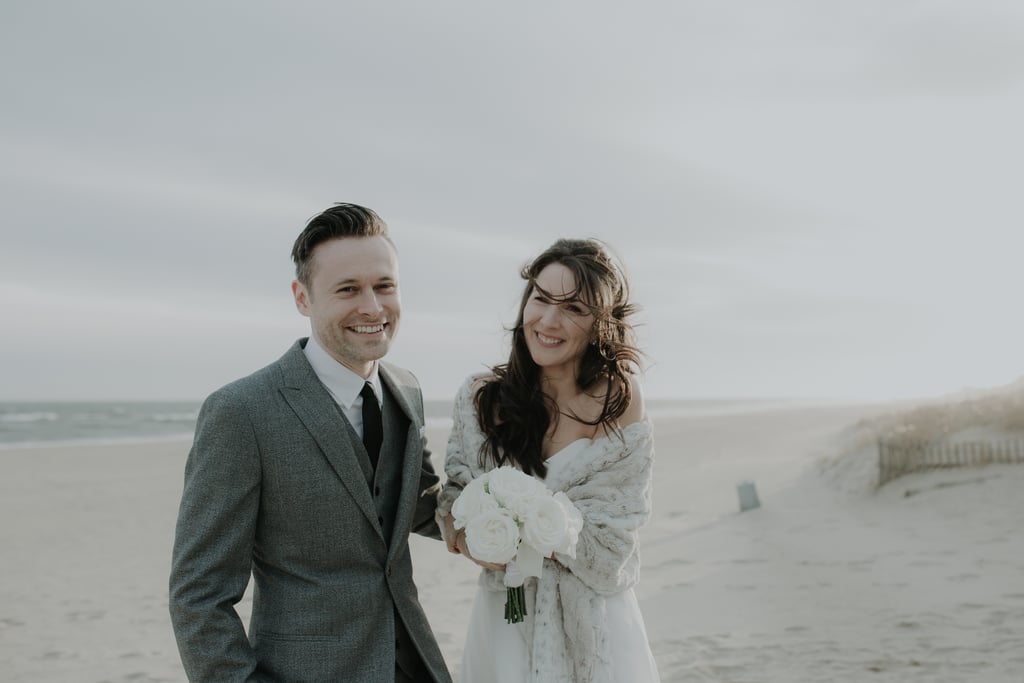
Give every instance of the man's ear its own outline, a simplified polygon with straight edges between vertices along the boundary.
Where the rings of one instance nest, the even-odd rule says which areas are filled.
[[[296,307],[299,313],[309,318],[310,295],[306,287],[299,280],[293,280],[291,288]]]

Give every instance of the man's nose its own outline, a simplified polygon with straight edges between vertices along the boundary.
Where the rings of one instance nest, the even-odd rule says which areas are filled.
[[[375,315],[380,312],[383,308],[376,293],[371,290],[361,296],[358,305],[358,309],[360,313]]]

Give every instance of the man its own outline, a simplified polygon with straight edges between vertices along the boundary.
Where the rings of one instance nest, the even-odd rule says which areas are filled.
[[[312,335],[299,341],[275,363],[212,394],[203,405],[186,469],[170,578],[170,611],[183,664],[190,681],[208,683],[250,682],[297,683],[420,681],[450,683],[451,679],[416,595],[408,543],[410,531],[441,538],[434,517],[438,482],[425,447],[422,396],[416,379],[407,371],[381,362],[397,333],[400,314],[397,255],[383,221],[369,208],[340,203],[311,220],[296,240],[292,253],[297,275],[291,289],[299,312],[310,319]],[[255,584],[248,638],[235,609],[252,574]]]

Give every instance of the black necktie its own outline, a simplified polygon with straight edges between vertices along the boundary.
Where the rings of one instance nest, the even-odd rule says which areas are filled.
[[[360,393],[362,397],[363,441],[373,467],[376,468],[383,439],[383,432],[382,417],[378,400],[370,383],[366,382]]]

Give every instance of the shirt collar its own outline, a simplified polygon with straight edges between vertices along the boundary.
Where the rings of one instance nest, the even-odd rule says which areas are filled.
[[[345,409],[351,409],[356,400],[360,398],[360,393],[365,382],[371,382],[378,402],[382,402],[382,390],[379,372],[379,363],[375,361],[369,378],[364,379],[350,369],[333,358],[319,345],[314,336],[310,335],[303,351],[315,373],[339,406]]]

